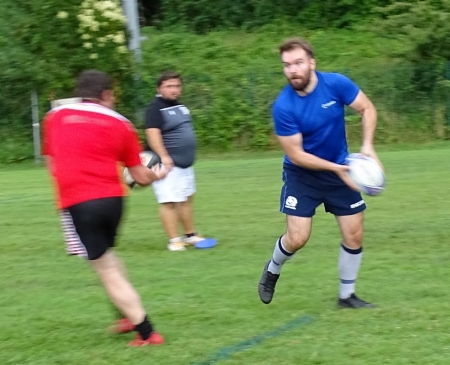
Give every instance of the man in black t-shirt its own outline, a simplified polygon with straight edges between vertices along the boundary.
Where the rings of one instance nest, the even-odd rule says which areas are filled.
[[[182,88],[182,82],[179,74],[172,72],[163,72],[157,80],[157,95],[148,106],[145,118],[146,148],[158,154],[166,168],[170,170],[166,178],[152,184],[157,201],[160,205],[160,218],[169,240],[168,247],[169,251],[181,251],[186,249],[185,245],[192,245],[204,239],[195,232],[192,204],[192,199],[196,190],[193,166],[196,154],[196,138],[189,109],[178,101]],[[178,225],[181,221],[185,235],[180,236],[178,232]]]

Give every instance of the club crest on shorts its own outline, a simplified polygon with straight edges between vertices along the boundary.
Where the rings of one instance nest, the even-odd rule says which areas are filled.
[[[288,196],[286,199],[285,203],[285,207],[291,209],[296,210],[296,206],[298,202],[296,198],[292,196]]]

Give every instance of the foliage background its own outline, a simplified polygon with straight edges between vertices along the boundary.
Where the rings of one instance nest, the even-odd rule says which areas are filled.
[[[270,105],[285,82],[282,74],[276,49],[282,39],[295,35],[307,37],[316,49],[319,70],[343,72],[357,82],[374,101],[379,111],[378,143],[419,142],[449,138],[450,110],[450,56],[450,0],[417,0],[406,3],[388,0],[288,1],[278,2],[252,0],[232,3],[224,0],[177,0],[139,1],[143,35],[148,38],[142,42],[143,64],[135,64],[130,53],[118,53],[114,44],[100,49],[85,48],[86,42],[78,31],[81,0],[55,1],[31,0],[23,1],[3,0],[0,5],[0,79],[2,86],[0,90],[0,163],[12,162],[33,158],[30,100],[31,89],[38,91],[40,118],[48,109],[50,99],[73,96],[74,77],[83,69],[98,68],[113,75],[116,80],[117,108],[141,127],[144,107],[154,94],[154,81],[160,71],[170,68],[182,72],[185,83],[183,100],[192,111],[200,144],[203,149],[269,149],[277,146],[272,134]],[[348,134],[351,142],[358,142],[361,132],[359,116],[348,113]],[[106,21],[98,37],[125,30],[125,25]],[[62,12],[68,13],[66,18],[57,17]],[[91,58],[94,52],[99,58]]]
[[[0,152],[0,162],[12,162],[30,158],[32,153],[30,94],[33,89],[39,93],[40,117],[48,110],[50,100],[73,96],[74,81],[77,74],[86,69],[97,68],[109,73],[117,80],[119,99],[119,108],[128,113],[134,109],[133,105],[125,102],[126,94],[132,90],[133,58],[129,52],[121,53],[109,44],[97,51],[98,57],[94,59],[91,55],[97,50],[84,47],[86,40],[82,40],[79,30],[80,23],[78,18],[83,0],[69,0],[62,2],[55,0],[30,0],[24,1],[2,0],[0,7],[0,76],[1,85],[0,92],[0,136],[3,143]],[[102,24],[97,32],[92,32],[92,37],[100,37],[126,29],[126,24],[109,19],[102,19]],[[62,12],[68,15],[64,19],[57,16]],[[117,3],[121,11],[120,2]]]

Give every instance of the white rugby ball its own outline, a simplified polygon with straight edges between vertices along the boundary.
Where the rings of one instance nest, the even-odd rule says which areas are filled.
[[[144,151],[140,153],[141,164],[147,167],[150,168],[159,163],[161,163],[160,157],[155,153],[151,151]],[[132,189],[135,185],[140,186],[135,182],[130,173],[128,168],[125,168],[123,172],[123,179],[126,184]]]
[[[376,196],[382,193],[385,188],[386,180],[385,175],[380,165],[372,158],[360,153],[354,153],[347,156],[346,163],[350,168],[349,175],[352,180],[358,187],[361,192],[370,196]]]

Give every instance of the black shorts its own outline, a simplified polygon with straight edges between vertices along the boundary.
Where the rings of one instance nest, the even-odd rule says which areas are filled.
[[[326,212],[331,213],[336,216],[343,216],[356,214],[366,209],[365,203],[360,193],[352,190],[334,173],[323,171],[316,171],[308,170],[289,164],[285,163],[283,167],[283,173],[282,177],[284,184],[281,191],[280,198],[280,211],[288,215],[303,217],[311,217],[315,215],[316,208],[323,203]]]
[[[70,207],[66,209],[61,210],[60,215],[65,238],[67,253],[70,255],[76,255],[84,257],[90,260],[95,260],[99,258],[110,248],[114,246],[116,233],[121,219],[123,207],[123,197],[113,197],[87,201]]]

